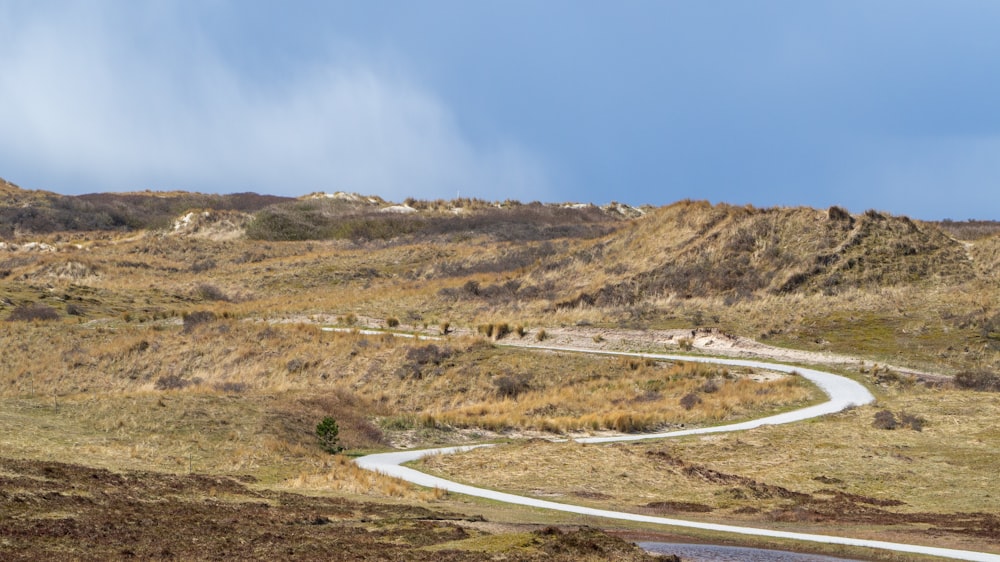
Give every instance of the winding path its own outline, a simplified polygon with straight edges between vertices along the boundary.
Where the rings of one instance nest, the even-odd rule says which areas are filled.
[[[597,517],[749,535],[872,548],[966,560],[1000,562],[1000,555],[980,552],[861,539],[700,522],[619,512],[536,499],[462,484],[427,474],[401,465],[430,455],[461,452],[492,445],[472,445],[431,449],[403,451],[368,455],[354,460],[359,467],[402,479],[418,485],[443,489],[452,492],[514,504]],[[734,424],[660,433],[577,439],[582,443],[598,443],[668,438],[689,435],[745,430],[763,426],[790,423],[841,411],[846,408],[871,403],[875,398],[863,385],[845,377],[817,370],[761,361],[662,354],[628,353],[550,346],[530,345],[534,349],[613,355],[762,368],[788,373],[796,372],[818,386],[830,398],[826,402],[794,411]]]

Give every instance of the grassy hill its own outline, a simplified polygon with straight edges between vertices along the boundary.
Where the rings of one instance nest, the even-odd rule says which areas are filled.
[[[597,431],[636,431],[739,420],[817,401],[815,389],[772,373],[499,347],[496,343],[545,341],[554,334],[570,334],[607,348],[682,350],[686,341],[667,331],[747,337],[777,348],[850,355],[858,363],[837,367],[874,388],[880,403],[833,418],[753,436],[758,450],[741,445],[709,452],[710,443],[686,442],[676,453],[736,481],[801,491],[798,506],[777,497],[697,497],[728,492],[696,485],[685,503],[709,505],[718,517],[770,525],[824,495],[809,488],[824,468],[807,464],[796,481],[737,466],[755,457],[769,467],[806,455],[800,443],[824,443],[833,449],[851,434],[879,440],[878,457],[891,457],[894,471],[960,455],[962,470],[923,466],[922,488],[920,514],[890,514],[901,525],[947,520],[962,496],[941,504],[937,484],[977,495],[976,537],[1000,545],[988,528],[1000,511],[977,478],[998,452],[990,425],[999,413],[995,396],[1000,368],[1000,228],[997,223],[921,222],[875,210],[853,215],[842,209],[753,208],[686,200],[660,208],[456,200],[392,202],[354,194],[312,194],[296,199],[248,194],[139,193],[66,196],[0,184],[0,451],[36,464],[63,461],[119,472],[203,473],[232,479],[250,475],[265,494],[337,495],[356,501],[422,503],[479,515],[486,508],[357,472],[344,457],[332,458],[315,446],[315,425],[324,415],[336,415],[349,453],[395,446],[440,444]],[[839,474],[845,498],[900,497],[867,449],[851,450]],[[877,407],[923,418],[928,427],[895,440],[870,424]],[[536,544],[523,558],[539,557],[547,540],[479,537],[505,556]],[[360,327],[395,328],[421,337],[404,339],[351,332]],[[638,465],[652,490],[668,489],[661,470]],[[889,365],[941,375],[927,385]],[[968,531],[945,532],[946,541],[968,541]],[[586,475],[593,482],[610,483],[617,473]],[[971,446],[956,427],[976,428]],[[921,452],[920,458],[892,449],[894,443]],[[17,465],[19,475],[50,465]],[[426,541],[406,524],[403,535]]]

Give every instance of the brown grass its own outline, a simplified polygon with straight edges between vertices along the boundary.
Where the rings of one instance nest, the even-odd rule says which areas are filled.
[[[874,406],[858,408],[814,422],[761,428],[752,431],[640,443],[605,445],[558,444],[536,441],[478,450],[460,455],[427,458],[425,468],[467,482],[529,495],[565,497],[566,501],[641,512],[649,505],[666,501],[705,505],[711,512],[698,514],[702,518],[775,526],[797,511],[796,528],[820,531],[835,523],[843,534],[885,538],[890,535],[949,546],[1000,551],[1000,537],[995,532],[996,513],[1000,513],[1000,497],[993,493],[992,474],[1000,459],[995,419],[1000,413],[1000,398],[971,391],[918,388],[896,389]],[[873,414],[884,408],[926,419],[921,432],[903,426],[889,432],[872,426]],[[914,535],[927,527],[925,520],[939,531],[917,540]],[[581,496],[580,489],[595,493]]]
[[[651,212],[646,218],[614,223],[616,232],[589,239],[607,225],[598,221],[583,231],[559,230],[561,218],[510,240],[493,229],[365,241],[257,242],[150,231],[33,234],[22,230],[4,243],[46,242],[55,252],[0,247],[0,320],[21,306],[42,303],[60,314],[48,323],[4,322],[0,337],[0,447],[26,457],[76,459],[98,467],[259,474],[267,484],[364,490],[378,484],[339,482],[310,435],[320,417],[336,411],[346,445],[358,451],[409,432],[425,442],[453,442],[483,429],[636,431],[678,424],[710,424],[789,408],[815,397],[794,379],[752,383],[743,372],[674,372],[675,365],[494,348],[489,341],[454,336],[485,325],[514,333],[503,339],[541,340],[567,326],[680,328],[711,327],[785,346],[858,355],[868,362],[900,364],[944,373],[1000,371],[1000,343],[993,328],[1000,317],[1000,239],[992,235],[958,243],[934,226],[876,212],[850,217],[820,209],[758,209],[687,201]],[[896,480],[913,484],[919,509],[958,510],[948,490],[984,490],[975,475],[996,464],[986,420],[994,396],[899,385],[882,376],[885,409],[926,418],[923,431],[874,429],[866,409],[818,422],[671,445],[685,463],[813,494],[812,481],[793,480],[774,467],[799,466],[806,473],[849,482],[844,491],[868,497],[894,496]],[[732,500],[716,485],[690,489],[678,478],[655,486],[678,486],[681,501],[703,504],[740,520],[738,506],[764,510],[781,506]],[[319,325],[365,326],[391,319],[408,331],[437,326],[434,342],[322,332]],[[651,482],[622,497],[638,507],[664,500]],[[630,447],[601,449],[623,467]],[[969,507],[996,514],[996,506],[970,494]],[[430,345],[448,352],[410,356],[410,351]],[[183,324],[192,313],[205,313],[206,322]],[[679,402],[688,394],[699,398],[689,411]],[[428,212],[447,211],[447,205],[428,204]],[[520,216],[548,218],[530,209]],[[964,442],[958,430],[973,428]],[[41,205],[47,194],[30,195]],[[857,471],[857,483],[843,477]]]

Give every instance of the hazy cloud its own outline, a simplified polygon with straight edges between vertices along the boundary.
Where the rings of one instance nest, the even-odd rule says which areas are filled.
[[[515,143],[505,141],[471,142],[444,102],[399,69],[398,61],[366,60],[354,49],[349,60],[332,51],[328,61],[314,60],[292,68],[285,83],[260,83],[231,67],[205,35],[164,6],[145,8],[125,20],[107,6],[84,2],[36,13],[0,7],[0,176],[19,182],[18,175],[44,179],[45,185],[24,185],[67,192],[179,188],[209,191],[254,191],[297,195],[316,190],[350,190],[399,199],[410,195],[427,198],[467,195],[495,198],[543,199],[548,184],[543,164]]]

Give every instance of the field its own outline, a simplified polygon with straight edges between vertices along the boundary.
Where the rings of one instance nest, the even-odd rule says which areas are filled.
[[[355,468],[350,457],[389,448],[495,441],[503,446],[424,462],[425,469],[494,488],[620,510],[1000,552],[1000,507],[990,481],[1000,463],[1000,440],[993,423],[1000,411],[1000,282],[1000,243],[994,223],[922,223],[873,211],[851,217],[833,209],[756,209],[687,201],[659,209],[572,207],[474,201],[406,202],[408,214],[381,213],[382,199],[347,196],[285,200],[247,195],[227,199],[189,194],[64,198],[5,185],[0,250],[0,436],[4,554],[25,558],[181,557],[330,558],[332,542],[351,559],[481,559],[485,557],[577,559],[594,547],[593,559],[644,559],[620,540],[581,526],[609,523],[493,506],[411,486]],[[748,419],[817,402],[819,392],[799,378],[768,371],[534,349],[542,345],[703,354],[748,354],[834,368],[869,385],[879,402],[811,422],[728,435],[626,445],[551,443],[551,437],[652,431]],[[159,501],[180,534],[198,532],[204,551],[125,524],[127,520],[165,522],[150,506]],[[314,429],[326,415],[337,419],[344,455],[330,455],[319,448]],[[83,208],[107,218],[87,225],[70,220]]]

